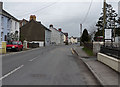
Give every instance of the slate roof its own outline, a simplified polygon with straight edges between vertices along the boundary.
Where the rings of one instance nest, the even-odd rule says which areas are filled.
[[[42,26],[47,30],[51,32],[51,30],[46,27],[42,24],[40,23],[42,22],[32,20],[30,21],[20,28],[23,28],[24,27],[32,21],[33,21],[41,26]]]
[[[65,36],[68,36],[68,33],[64,33]]]
[[[16,21],[18,22],[20,21],[6,11],[4,10],[2,10],[2,15],[3,15]]]
[[[18,21],[22,22],[24,21],[28,22],[28,20],[24,19]]]

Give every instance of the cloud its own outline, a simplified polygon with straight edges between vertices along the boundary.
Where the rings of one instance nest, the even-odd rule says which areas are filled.
[[[64,0],[62,0],[55,2],[46,2],[43,0],[41,0],[45,2],[37,2],[36,0],[33,1],[35,2],[28,1],[30,2],[7,2],[7,0],[4,4],[4,9],[6,10],[17,18],[19,19],[23,19],[24,18],[28,20],[29,20],[29,16],[32,14],[35,14],[37,16],[37,20],[42,22],[45,26],[49,27],[50,24],[52,24],[57,28],[61,27],[64,30],[62,31],[68,32],[70,36],[79,36],[80,24],[85,18],[85,16],[88,10],[90,3],[91,0],[88,0],[88,2],[82,0],[78,0],[81,2],[72,2],[73,0],[68,2],[64,2]],[[101,11],[102,13],[103,2],[100,0],[98,0],[102,2],[96,2],[98,1],[94,0],[93,1],[91,8],[84,24],[83,25],[83,29],[86,28],[87,28],[89,32],[94,31],[93,30],[91,26],[94,26],[100,16]],[[117,6],[118,2],[108,2],[112,4],[115,9],[119,8]],[[114,0],[112,1],[116,1],[118,0]],[[23,0],[25,1],[27,0]],[[48,1],[50,0],[46,0]]]

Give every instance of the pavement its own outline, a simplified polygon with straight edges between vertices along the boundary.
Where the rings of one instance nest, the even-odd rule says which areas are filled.
[[[34,50],[23,52],[16,54],[3,56],[2,59],[2,72],[3,76],[0,79],[1,80],[3,85],[99,85],[99,84],[96,80],[96,79],[89,70],[84,63],[71,53],[71,48],[73,48],[73,46],[71,45],[69,46],[52,46],[43,48],[39,48]]]
[[[109,86],[107,85],[112,86],[113,86],[116,87],[114,86],[118,87],[119,85],[119,78],[118,74],[119,76],[118,72],[115,71],[106,65],[98,61],[97,62],[97,57],[91,57],[86,54],[82,49],[84,47],[77,46],[75,47],[74,48],[75,51],[79,57],[79,59],[81,59],[86,65],[95,77],[99,82],[100,84],[104,86]]]
[[[42,48],[43,48],[45,47],[42,47],[38,48],[31,48],[23,49],[23,51],[16,51],[18,52],[10,51],[12,52],[7,51],[6,54],[0,54],[0,56],[3,56],[1,57],[5,56],[17,54],[30,51]]]

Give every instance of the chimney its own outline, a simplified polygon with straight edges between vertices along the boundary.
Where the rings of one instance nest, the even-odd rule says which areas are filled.
[[[36,21],[36,16],[35,15],[31,15],[30,18],[30,20],[32,20]]]
[[[49,28],[53,28],[53,27],[52,23],[49,27]]]
[[[4,9],[3,8],[3,2],[0,2],[0,10]]]
[[[58,31],[61,32],[62,30],[63,29],[59,28]]]

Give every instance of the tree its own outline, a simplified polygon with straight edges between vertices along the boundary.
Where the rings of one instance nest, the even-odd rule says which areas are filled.
[[[17,41],[19,40],[18,33],[18,31],[15,31],[15,33],[7,33],[6,39],[7,38],[6,40],[9,42],[10,41],[14,41],[12,40]]]
[[[118,26],[115,32],[116,34],[116,36],[120,36],[120,17],[118,17]]]
[[[81,42],[86,43],[84,42],[89,42],[90,41],[90,37],[87,30],[88,29],[84,29],[83,33],[81,37]]]
[[[103,22],[104,24],[103,19],[103,13],[100,14],[102,15],[99,19],[99,20],[96,25],[98,29],[98,31],[96,35],[96,36],[99,35],[98,32],[101,32],[100,36],[103,36],[102,32],[103,34],[104,32],[103,33],[104,30],[102,29],[108,29],[112,29],[112,37],[115,37],[115,29],[116,31],[118,21],[117,20],[117,14],[113,8],[111,4],[107,4],[106,2],[106,23],[104,28],[103,27]]]
[[[97,41],[97,39],[99,36],[103,36],[103,31],[98,29],[98,30],[95,34],[94,40]]]

